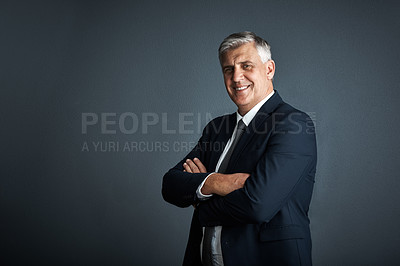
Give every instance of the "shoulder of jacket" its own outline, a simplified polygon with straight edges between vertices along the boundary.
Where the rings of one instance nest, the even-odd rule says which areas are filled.
[[[282,118],[283,117],[294,116],[302,120],[304,119],[306,120],[310,119],[309,115],[306,113],[300,110],[285,102],[283,102],[275,109],[274,113],[276,114],[280,114]]]

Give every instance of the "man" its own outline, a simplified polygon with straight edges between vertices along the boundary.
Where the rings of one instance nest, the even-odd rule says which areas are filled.
[[[273,79],[275,71],[275,64],[271,57],[270,47],[265,40],[250,32],[243,32],[230,35],[220,45],[219,54],[226,90],[238,109],[236,113],[216,118],[207,125],[196,147],[180,162],[166,173],[163,179],[162,193],[165,200],[180,207],[195,206],[187,247],[183,265],[311,265],[311,242],[308,213],[313,187],[316,165],[316,146],[314,126],[309,117],[304,113],[283,102],[277,91],[273,89]],[[223,149],[219,149],[221,143],[227,143]]]

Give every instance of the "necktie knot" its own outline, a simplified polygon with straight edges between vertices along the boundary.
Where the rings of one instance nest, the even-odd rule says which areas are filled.
[[[244,131],[246,127],[246,126],[242,119],[241,118],[238,122],[237,128],[239,132],[240,129],[240,131]]]

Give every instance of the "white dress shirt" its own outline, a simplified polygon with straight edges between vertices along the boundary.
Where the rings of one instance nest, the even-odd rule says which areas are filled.
[[[240,120],[242,119],[246,126],[248,126],[264,103],[270,98],[271,98],[275,91],[273,91],[258,103],[249,111],[243,116],[236,112],[237,118],[237,122]],[[221,245],[221,236],[222,226],[216,226],[214,232],[212,239],[212,250],[213,256],[220,256],[222,265],[223,265]],[[228,141],[219,159],[214,172],[218,172],[218,170],[230,147],[231,146],[236,135],[237,127],[237,123],[233,133],[231,138]],[[201,189],[207,179],[212,173],[207,176],[198,188],[196,192],[197,196],[200,200],[206,200],[214,195],[205,195],[201,193]],[[201,243],[201,248],[203,246]],[[203,230],[204,233],[204,227]]]

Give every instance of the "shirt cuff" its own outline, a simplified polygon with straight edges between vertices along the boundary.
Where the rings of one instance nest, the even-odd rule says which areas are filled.
[[[206,195],[202,193],[201,194],[201,190],[204,184],[210,175],[216,173],[214,172],[212,173],[210,173],[203,181],[199,186],[196,191],[197,196],[199,200],[205,200],[213,196],[213,194]]]

